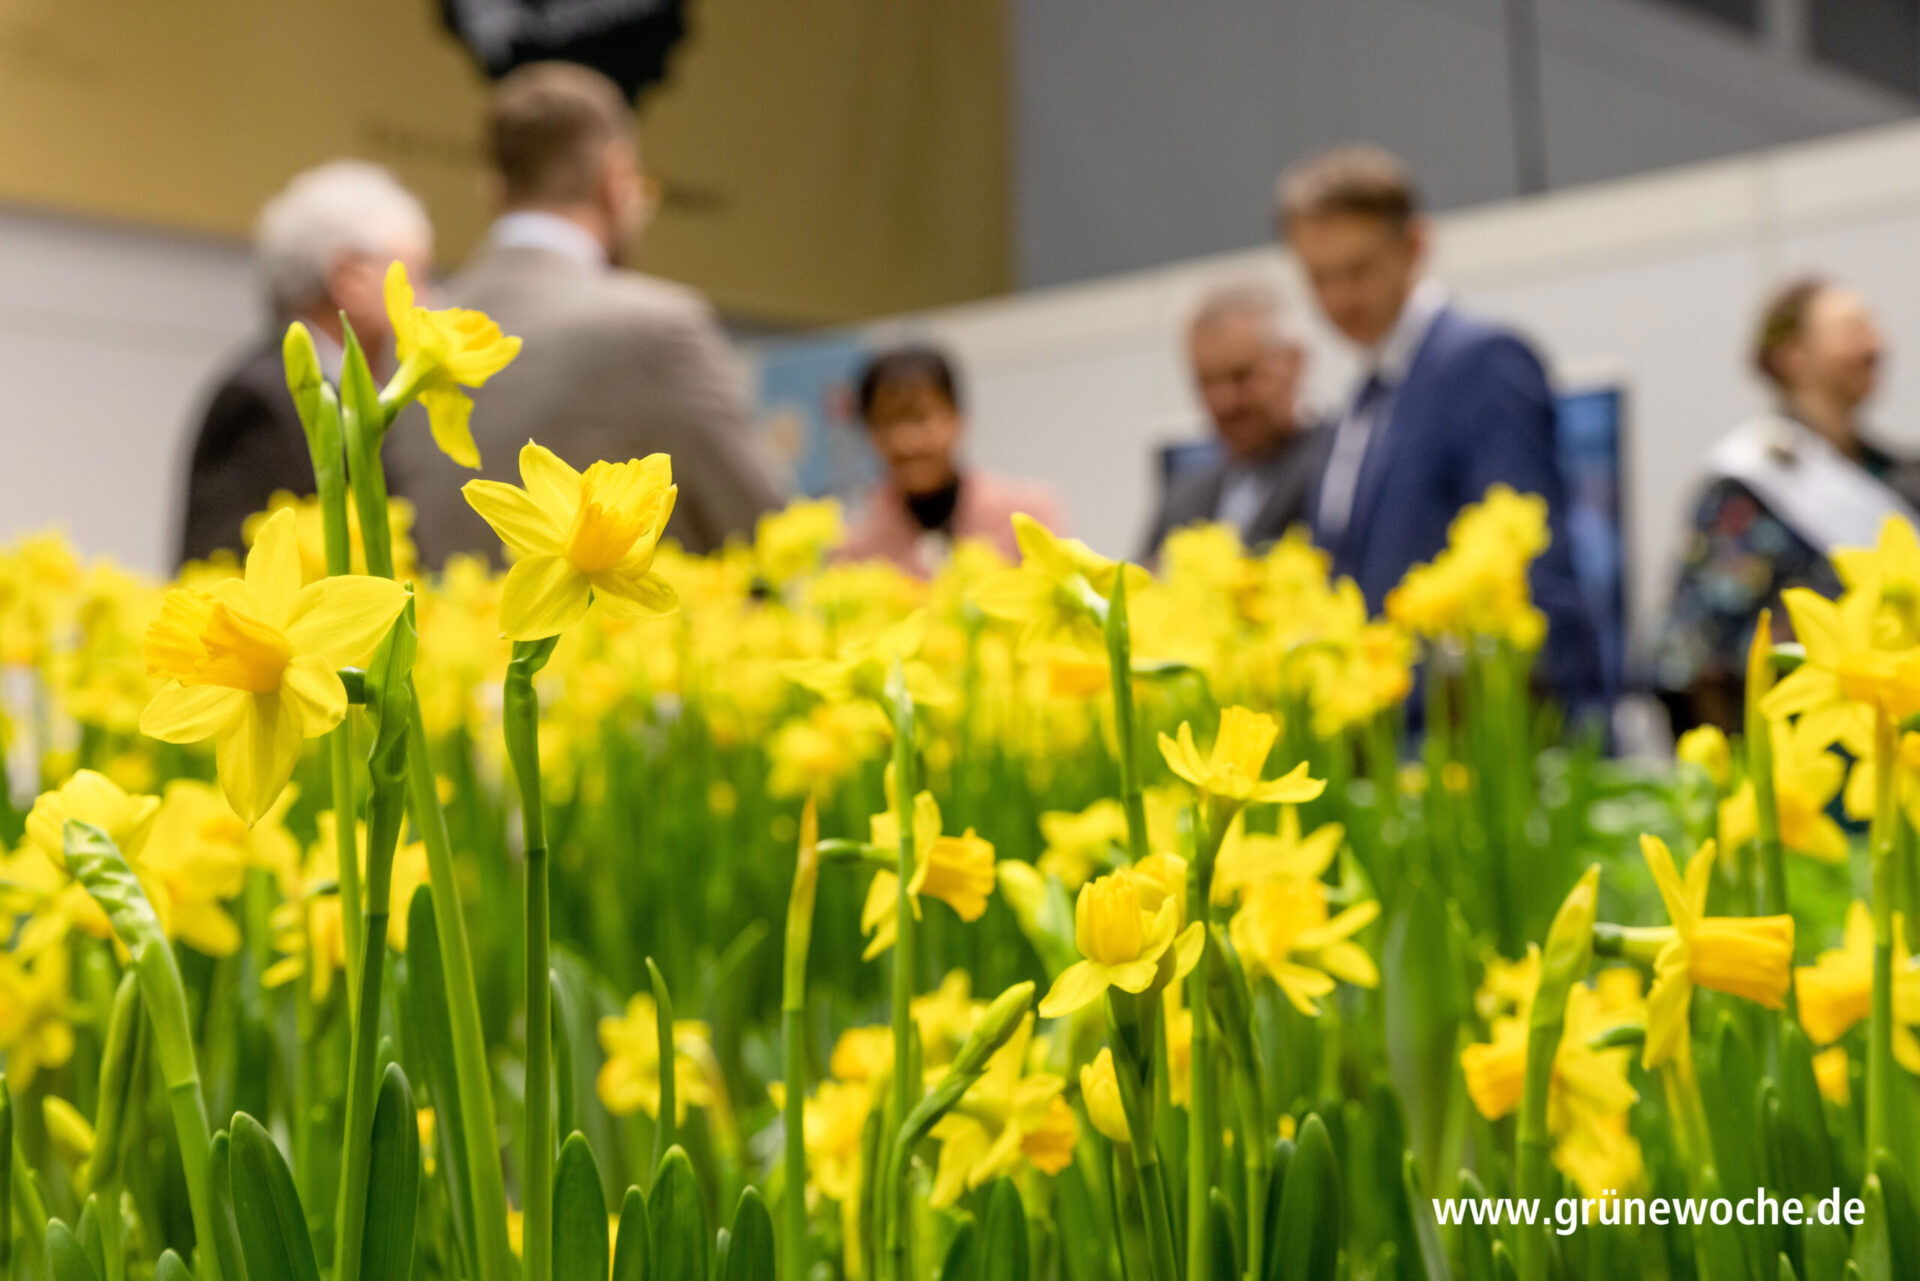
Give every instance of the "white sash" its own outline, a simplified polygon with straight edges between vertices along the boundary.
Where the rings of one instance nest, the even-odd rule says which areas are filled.
[[[1748,486],[1780,520],[1819,551],[1829,555],[1835,548],[1875,545],[1885,517],[1896,514],[1920,528],[1920,515],[1896,492],[1841,453],[1828,440],[1804,425],[1782,416],[1767,416],[1748,421],[1721,440],[1709,454],[1709,468],[1716,476],[1734,479]]]

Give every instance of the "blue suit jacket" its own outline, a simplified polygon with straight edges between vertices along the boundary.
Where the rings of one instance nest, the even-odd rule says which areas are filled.
[[[1368,439],[1345,532],[1335,538],[1320,525],[1317,496],[1312,508],[1315,539],[1332,554],[1334,573],[1353,577],[1374,613],[1411,566],[1431,559],[1445,546],[1452,517],[1498,482],[1547,499],[1552,545],[1532,566],[1530,589],[1550,624],[1540,673],[1571,712],[1593,711],[1604,704],[1598,637],[1573,567],[1565,525],[1565,491],[1555,452],[1553,396],[1540,361],[1521,339],[1447,307],[1434,319],[1402,383],[1394,390],[1385,421]]]

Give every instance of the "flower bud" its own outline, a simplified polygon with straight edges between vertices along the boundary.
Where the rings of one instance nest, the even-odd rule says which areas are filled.
[[[968,1075],[983,1071],[989,1058],[1007,1042],[1018,1029],[1032,1004],[1035,988],[1030,980],[1011,987],[991,1003],[957,1053],[951,1070],[954,1075]]]

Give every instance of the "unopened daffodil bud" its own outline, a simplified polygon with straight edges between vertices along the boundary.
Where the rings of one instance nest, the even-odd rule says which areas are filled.
[[[1080,1082],[1083,1100],[1094,1128],[1113,1143],[1126,1145],[1131,1142],[1111,1049],[1104,1046],[1093,1061],[1080,1067]]]

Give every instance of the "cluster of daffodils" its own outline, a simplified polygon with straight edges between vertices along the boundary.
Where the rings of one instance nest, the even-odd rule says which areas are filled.
[[[0,1254],[37,1278],[392,1274],[551,1281],[560,1276],[1020,1276],[1142,1281],[1205,1277],[1611,1275],[1662,1252],[1676,1275],[1745,1276],[1779,1258],[1808,1278],[1848,1252],[1868,1277],[1916,1273],[1900,1230],[1821,1239],[1661,1234],[1644,1249],[1597,1226],[1576,1249],[1534,1228],[1434,1223],[1432,1199],[1498,1188],[1527,1199],[1859,1189],[1882,1225],[1913,1223],[1919,1042],[1920,539],[1894,522],[1877,548],[1841,553],[1842,599],[1787,593],[1797,646],[1756,640],[1744,732],[1689,734],[1672,778],[1628,776],[1548,741],[1523,692],[1545,629],[1526,582],[1550,534],[1543,502],[1498,487],[1456,519],[1446,551],[1408,574],[1379,618],[1301,535],[1251,552],[1221,526],[1175,533],[1153,574],[1016,516],[1017,561],[963,542],[931,580],[839,558],[839,506],[802,501],[710,557],[672,543],[673,460],[565,460],[529,441],[514,485],[474,479],[463,494],[499,538],[508,569],[465,557],[423,575],[380,469],[381,442],[411,404],[449,457],[476,467],[468,394],[514,360],[520,343],[479,312],[421,307],[397,266],[386,284],[398,370],[382,389],[353,337],[336,387],[296,326],[285,353],[320,492],[280,498],[246,525],[249,550],[153,584],[35,536],[0,551],[0,1154]],[[1416,744],[1401,713],[1424,653],[1432,717]]]

